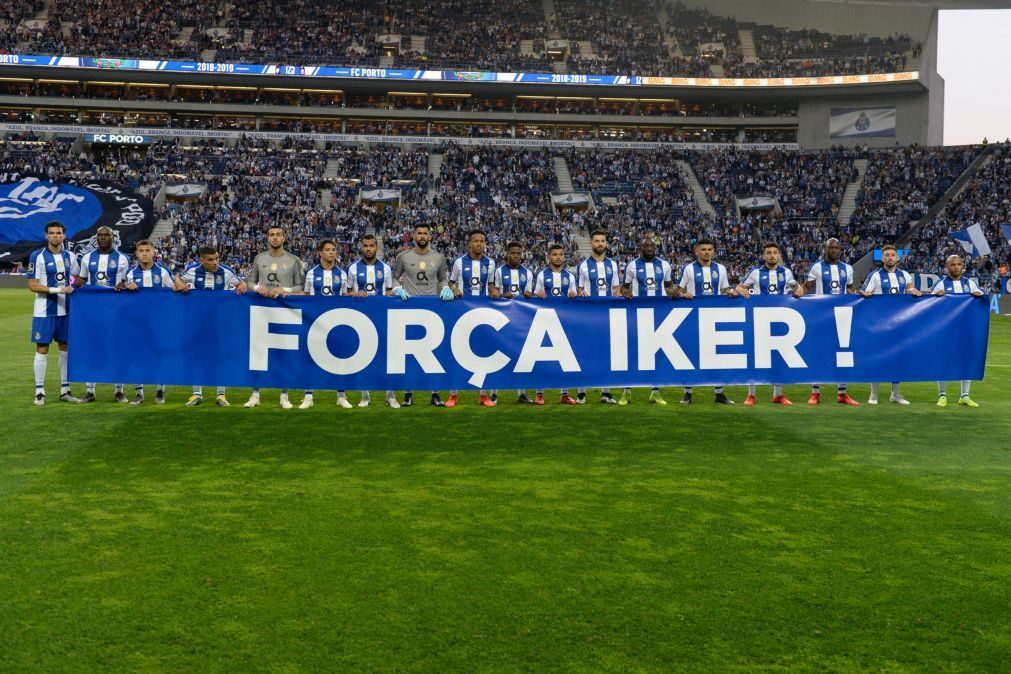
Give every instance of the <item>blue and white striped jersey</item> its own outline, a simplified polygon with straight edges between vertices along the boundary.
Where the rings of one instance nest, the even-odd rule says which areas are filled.
[[[795,289],[797,284],[791,269],[781,266],[770,270],[765,264],[752,270],[741,284],[752,292],[758,294],[778,294],[783,295]]]
[[[907,287],[913,280],[912,275],[905,271],[897,268],[894,272],[888,272],[886,269],[883,268],[871,273],[865,281],[864,290],[870,292],[875,295],[888,294],[901,294],[905,293]]]
[[[495,262],[486,256],[482,256],[480,260],[473,260],[468,253],[455,259],[450,270],[449,281],[455,284],[465,296],[487,296],[489,292],[489,287],[493,280],[496,269]]]
[[[348,279],[346,273],[338,265],[330,269],[324,269],[321,265],[317,265],[307,272],[304,285],[304,292],[309,295],[338,296],[345,294],[348,286]]]
[[[534,273],[523,264],[514,269],[507,264],[504,264],[497,269],[495,273],[494,286],[499,289],[502,293],[509,293],[514,295],[521,296],[525,293],[534,293]]]
[[[854,283],[854,274],[852,266],[841,261],[835,264],[831,264],[826,261],[819,261],[812,265],[805,280],[816,282],[814,294],[828,294],[832,295],[845,294],[848,286]]]
[[[392,290],[394,282],[392,270],[388,264],[377,260],[374,264],[367,264],[362,258],[348,266],[346,282],[351,292],[365,292],[369,295],[385,295],[387,290]]]
[[[633,297],[660,297],[666,294],[664,288],[665,284],[672,281],[672,268],[668,261],[656,257],[652,260],[647,262],[638,257],[626,266],[624,282],[630,285]]]
[[[63,287],[71,285],[71,276],[76,276],[79,272],[77,257],[65,249],[57,253],[52,253],[47,246],[33,252],[29,258],[26,277],[35,279],[47,287]],[[55,294],[45,295],[36,293],[33,316],[39,317],[67,316],[67,294]]]
[[[141,288],[174,288],[174,278],[172,272],[166,267],[159,263],[154,263],[150,269],[143,269],[139,264],[130,269],[127,275],[127,282],[131,281]]]
[[[537,272],[534,293],[543,291],[548,298],[567,298],[576,292],[576,280],[573,274],[564,269],[559,272],[554,272],[550,267],[546,267]]]
[[[620,284],[620,277],[617,263],[612,258],[606,258],[602,261],[598,261],[592,258],[586,258],[577,265],[577,279],[578,287],[591,297],[603,297],[616,295],[616,291]]]
[[[981,292],[981,290],[975,281],[964,276],[960,277],[957,281],[946,275],[939,280],[932,288],[932,294],[938,295],[943,287],[945,294],[967,294]]]
[[[686,265],[682,270],[679,287],[689,292],[694,296],[711,296],[720,295],[729,288],[728,274],[724,265],[714,262],[706,267],[696,261]]]
[[[85,285],[94,286],[114,287],[125,281],[130,267],[128,257],[113,247],[109,253],[102,253],[97,249],[93,249],[83,254],[79,262],[80,272],[79,276],[85,281]]]
[[[239,285],[241,281],[232,269],[224,265],[219,264],[215,272],[208,272],[199,261],[188,265],[181,276],[183,282],[193,289],[218,290],[226,290],[233,289]]]

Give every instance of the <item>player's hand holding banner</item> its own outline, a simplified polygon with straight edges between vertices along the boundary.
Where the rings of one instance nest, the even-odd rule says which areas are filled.
[[[598,386],[693,385],[838,381],[920,381],[982,379],[988,334],[988,302],[982,298],[959,296],[916,298],[906,295],[863,298],[854,295],[805,297],[755,296],[749,301],[723,297],[697,297],[691,301],[610,298],[549,302],[537,300],[488,301],[465,298],[452,302],[418,296],[407,303],[388,298],[325,298],[301,295],[270,301],[252,294],[151,292],[123,294],[83,288],[72,298],[70,376],[79,381],[162,381],[175,385],[202,381],[231,386],[335,389],[506,388]]]

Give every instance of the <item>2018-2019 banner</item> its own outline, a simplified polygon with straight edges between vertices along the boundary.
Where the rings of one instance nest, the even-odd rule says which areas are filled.
[[[419,390],[478,387],[499,389],[549,387],[958,380],[983,378],[989,319],[987,298],[957,296],[915,298],[907,295],[871,297],[839,296],[667,299],[595,299],[494,301],[476,298],[442,302],[435,298],[337,298],[295,296],[279,301],[228,292],[149,290],[132,292],[85,288],[70,297],[70,377],[76,381],[194,384],[258,387]]]

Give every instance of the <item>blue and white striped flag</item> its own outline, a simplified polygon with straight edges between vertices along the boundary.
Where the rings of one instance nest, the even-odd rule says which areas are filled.
[[[1011,244],[1011,223],[1000,224],[1000,227],[1005,238]]]
[[[959,243],[967,254],[975,257],[991,254],[991,250],[987,242],[981,226],[978,224],[974,224],[963,230],[956,231],[951,233],[951,237]]]

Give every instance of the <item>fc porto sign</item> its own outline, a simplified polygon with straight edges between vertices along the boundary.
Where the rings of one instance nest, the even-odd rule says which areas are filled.
[[[45,176],[12,172],[0,172],[0,256],[7,254],[6,259],[14,262],[27,258],[31,251],[45,245],[45,225],[52,221],[61,222],[66,228],[68,246],[72,249],[82,246],[91,240],[100,226],[112,227],[118,245],[127,250],[132,249],[133,243],[150,235],[154,224],[152,202],[115,184],[100,180],[80,182],[68,179],[51,180]]]

